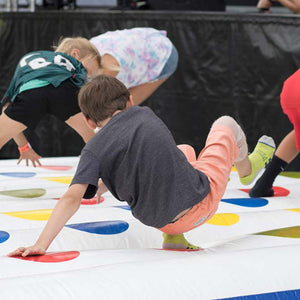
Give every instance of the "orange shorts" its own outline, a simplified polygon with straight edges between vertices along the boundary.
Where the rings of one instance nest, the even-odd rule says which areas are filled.
[[[201,225],[209,220],[215,213],[217,211],[218,205],[224,194],[228,181],[232,166],[239,152],[234,134],[228,127],[221,125],[215,125],[211,129],[207,139],[205,147],[201,152],[198,158],[193,160],[193,156],[191,152],[192,147],[187,145],[182,145],[178,147],[183,151],[194,168],[204,173],[208,177],[210,184],[210,191],[206,197],[200,202],[194,206],[183,216],[176,221],[158,229],[168,234],[174,235],[186,232]]]

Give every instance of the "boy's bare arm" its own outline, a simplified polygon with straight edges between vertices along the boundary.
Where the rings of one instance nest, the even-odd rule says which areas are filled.
[[[299,14],[300,12],[300,0],[276,0],[279,2],[284,6],[291,10],[293,12]]]
[[[87,184],[73,184],[57,203],[45,227],[37,241],[33,246],[27,247],[21,247],[12,252],[7,255],[10,256],[22,256],[24,257],[30,255],[41,255],[45,254],[47,250],[51,243],[61,230],[69,219],[73,216],[80,206],[81,201],[87,187]]]

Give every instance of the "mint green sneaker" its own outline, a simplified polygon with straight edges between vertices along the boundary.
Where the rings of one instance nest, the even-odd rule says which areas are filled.
[[[274,140],[270,137],[264,135],[259,139],[257,144],[253,152],[248,156],[251,163],[251,165],[252,171],[250,175],[240,178],[240,182],[244,185],[248,185],[252,183],[255,179],[259,173],[260,170],[266,167],[271,160],[275,151],[275,145]]]
[[[164,237],[163,245],[163,249],[170,250],[181,250],[196,251],[200,250],[200,248],[188,242],[185,238],[183,234],[174,235],[170,235],[165,233],[163,233],[163,239]]]

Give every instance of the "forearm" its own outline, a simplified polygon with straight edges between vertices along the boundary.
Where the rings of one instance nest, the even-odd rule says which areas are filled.
[[[20,147],[21,147],[28,143],[28,141],[24,134],[22,132],[20,133],[16,136],[15,135],[14,140],[19,148]]]
[[[277,1],[281,3],[281,4],[295,13],[300,13],[300,0],[279,0]]]
[[[55,207],[45,227],[37,241],[33,246],[27,247],[20,247],[14,251],[8,254],[8,256],[16,256],[41,255],[45,254],[47,249],[66,223],[75,213],[78,209],[80,205],[82,197],[86,190],[88,184],[73,184],[58,202]]]
[[[50,217],[48,222],[45,227],[37,241],[36,244],[46,250],[47,250],[49,246],[57,235],[62,229],[68,220],[73,216],[80,206],[81,198],[76,201],[70,197],[62,197],[58,202],[53,211]]]

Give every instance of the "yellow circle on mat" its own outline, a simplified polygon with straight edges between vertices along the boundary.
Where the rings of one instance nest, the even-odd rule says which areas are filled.
[[[207,223],[212,225],[227,226],[233,225],[237,223],[238,222],[240,218],[237,214],[229,213],[218,213],[220,214],[215,214]]]
[[[293,209],[286,209],[287,211],[291,211],[300,213],[300,208],[297,208]]]
[[[47,221],[49,218],[52,212],[52,209],[43,209],[39,210],[25,211],[7,212],[1,214],[3,214],[19,218],[30,220],[43,221]]]
[[[66,184],[70,184],[73,178],[72,176],[65,176],[63,177],[44,177],[42,178],[50,181],[52,181]]]

